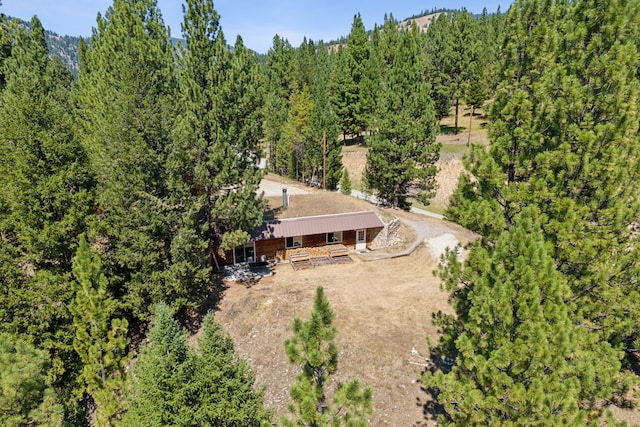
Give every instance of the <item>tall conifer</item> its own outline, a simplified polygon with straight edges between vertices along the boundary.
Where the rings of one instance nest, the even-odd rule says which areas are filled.
[[[503,79],[491,111],[494,121],[490,131],[492,143],[488,153],[479,148],[474,149],[467,165],[475,180],[464,177],[452,200],[448,216],[492,240],[511,225],[516,214],[527,205],[537,206],[543,212],[542,221],[545,238],[553,247],[552,254],[560,271],[567,274],[573,294],[567,300],[572,303],[575,321],[601,334],[613,343],[628,348],[636,348],[640,293],[636,285],[638,236],[634,231],[640,211],[636,189],[639,185],[638,138],[640,87],[638,72],[640,66],[636,36],[640,19],[638,3],[621,0],[604,4],[585,0],[576,2],[521,1],[514,4],[506,16]],[[591,11],[598,9],[597,18]]]
[[[461,266],[452,252],[442,272],[447,287],[453,293],[456,316],[444,316],[440,321],[444,334],[441,349],[455,355],[455,363],[449,372],[426,373],[422,378],[425,385],[436,389],[438,402],[443,405],[447,415],[438,421],[444,425],[533,425],[544,426],[567,425],[588,425],[599,399],[608,398],[617,386],[617,372],[620,368],[620,353],[613,350],[607,342],[596,342],[586,330],[573,323],[570,310],[564,300],[570,291],[563,275],[555,268],[554,261],[546,249],[542,230],[534,215],[535,209],[526,208],[515,220],[515,225],[500,236],[493,247],[485,248],[478,244],[472,248],[467,261]]]
[[[232,53],[228,48],[219,24],[219,16],[211,0],[193,0],[186,3],[183,28],[186,44],[180,81],[183,100],[171,146],[169,169],[176,203],[181,206],[181,220],[186,228],[183,233],[194,233],[201,242],[191,239],[185,240],[186,246],[177,249],[190,255],[186,259],[207,261],[190,267],[188,283],[193,283],[196,289],[207,284],[211,279],[207,271],[218,266],[222,248],[229,249],[248,240],[248,231],[262,221],[262,201],[256,198],[256,190],[261,178],[258,163],[260,156],[258,141],[262,134],[262,108],[263,96],[254,56],[242,44],[239,37]]]
[[[369,149],[365,174],[369,187],[375,190],[378,196],[395,207],[407,208],[411,203],[406,199],[411,189],[415,187],[419,201],[427,204],[435,188],[436,162],[439,156],[439,145],[435,141],[435,114],[429,94],[429,87],[424,78],[424,59],[418,43],[419,34],[415,25],[411,30],[403,33],[394,57],[394,63],[383,83],[383,89],[375,127],[376,131],[368,140]]]
[[[165,152],[173,122],[174,90],[173,47],[155,0],[115,0],[104,16],[100,16],[88,47],[84,51],[77,85],[78,125],[98,182],[96,197],[96,216],[89,236],[102,242],[102,258],[116,295],[122,298],[135,317],[146,317],[148,304],[163,298],[171,302],[184,298],[185,289],[166,286],[164,271],[169,263],[171,214],[171,207],[166,203],[167,189],[165,166]]]
[[[58,59],[49,59],[43,26],[37,18],[32,18],[30,30],[18,29],[13,34],[15,41],[10,58],[5,61],[6,86],[0,93],[0,173],[3,177],[0,193],[0,288],[0,329],[29,339],[39,347],[52,351],[52,363],[48,374],[59,391],[69,420],[83,411],[78,404],[78,391],[83,387],[78,381],[79,363],[73,349],[74,334],[67,306],[74,296],[70,278],[72,260],[78,234],[84,230],[87,218],[92,210],[92,179],[88,171],[87,158],[77,139],[72,122],[71,86],[73,78]]]

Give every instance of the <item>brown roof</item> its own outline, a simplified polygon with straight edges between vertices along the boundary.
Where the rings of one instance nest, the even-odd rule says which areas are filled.
[[[383,223],[373,211],[363,211],[365,212],[346,213],[283,219],[264,222],[262,226],[255,229],[251,234],[252,240],[265,240],[288,237],[318,234],[333,232],[384,227]]]

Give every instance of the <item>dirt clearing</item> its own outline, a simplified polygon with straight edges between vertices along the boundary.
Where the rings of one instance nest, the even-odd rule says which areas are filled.
[[[436,329],[431,323],[431,314],[439,310],[448,311],[447,294],[439,289],[439,279],[432,274],[438,263],[426,246],[422,246],[410,256],[406,257],[369,262],[358,259],[352,264],[319,266],[314,269],[295,271],[286,263],[277,267],[274,276],[264,278],[250,289],[238,283],[229,284],[215,316],[232,337],[239,353],[255,369],[257,385],[265,387],[266,405],[281,414],[285,414],[289,387],[294,380],[298,368],[288,364],[282,341],[292,335],[291,324],[295,316],[306,318],[311,311],[314,292],[317,286],[323,286],[336,316],[335,324],[338,330],[337,344],[339,352],[338,372],[329,387],[333,388],[338,382],[358,377],[374,389],[374,413],[370,419],[372,425],[413,426],[435,425],[433,420],[427,420],[423,414],[423,406],[428,395],[421,390],[419,382],[421,367],[409,362],[419,362],[413,351],[428,355],[427,336],[435,342],[437,335]],[[441,220],[440,228],[465,244],[473,234]]]

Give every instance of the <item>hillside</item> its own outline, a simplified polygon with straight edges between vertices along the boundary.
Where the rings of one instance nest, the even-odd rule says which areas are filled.
[[[59,57],[71,72],[76,76],[78,72],[79,62],[78,50],[80,39],[80,37],[69,36],[67,35],[61,36],[54,32],[45,29],[45,34],[48,47],[51,55]],[[30,23],[19,18],[9,17],[11,19],[15,19],[28,30],[30,26]]]
[[[81,37],[62,35],[56,33],[45,29],[46,40],[51,54],[60,58],[70,71],[77,76],[79,65],[78,48]],[[433,20],[443,11],[419,15],[415,15],[398,23],[399,28],[402,29],[408,28],[414,20],[421,31],[425,31]],[[328,43],[329,45],[345,43],[347,36],[342,36]],[[17,18],[13,18],[19,20],[24,27],[29,28],[29,22]],[[174,44],[179,42],[183,39],[171,38]],[[86,42],[90,41],[87,37]]]

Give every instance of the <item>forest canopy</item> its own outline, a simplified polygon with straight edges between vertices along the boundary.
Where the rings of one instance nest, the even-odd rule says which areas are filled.
[[[434,314],[443,336],[433,345],[430,369],[421,380],[441,410],[440,424],[532,425],[597,424],[607,404],[623,402],[636,376],[640,315],[638,255],[639,246],[640,4],[629,0],[517,0],[506,13],[470,14],[467,10],[435,11],[427,28],[385,16],[382,25],[367,29],[356,13],[349,34],[334,45],[305,38],[298,48],[277,34],[267,55],[259,56],[245,46],[242,37],[227,41],[212,0],[185,0],[180,44],[171,38],[156,0],[115,0],[98,19],[91,38],[77,43],[78,69],[72,71],[51,51],[43,25],[35,16],[26,26],[0,13],[0,249],[0,425],[132,425],[141,424],[268,425],[274,419],[247,363],[238,358],[230,339],[205,309],[223,290],[218,271],[230,249],[245,244],[264,218],[265,202],[255,191],[267,172],[349,195],[354,177],[342,166],[343,148],[356,146],[367,152],[362,189],[396,210],[428,205],[437,188],[440,120],[452,116],[451,134],[459,135],[463,106],[488,111],[489,144],[469,147],[464,173],[444,215],[480,236],[461,260],[452,251],[443,258],[439,274],[455,314]],[[355,380],[342,387],[332,403],[325,402],[323,381],[335,371],[333,314],[320,288],[310,322],[294,320],[294,337],[286,342],[289,361],[305,368],[292,392],[290,425],[307,416],[327,421],[328,409],[352,404],[354,425],[364,425],[371,408],[371,390]],[[194,320],[205,325],[198,347],[189,346],[182,324]],[[305,340],[317,340],[327,361],[313,366]]]

